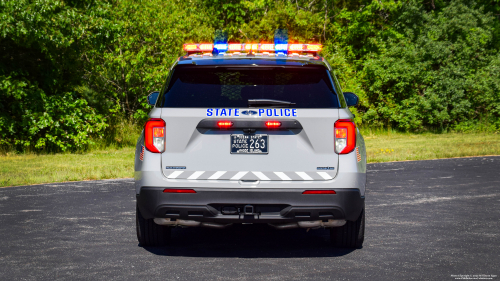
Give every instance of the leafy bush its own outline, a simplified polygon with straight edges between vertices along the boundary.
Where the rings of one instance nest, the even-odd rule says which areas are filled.
[[[428,12],[415,5],[403,5],[400,17],[396,21],[401,24],[394,29],[399,33],[386,41],[386,48],[376,55],[367,59],[363,70],[365,90],[367,94],[368,104],[364,119],[373,123],[391,123],[404,130],[418,130],[426,126],[445,127],[472,119],[477,119],[481,116],[500,117],[498,106],[500,102],[499,73],[495,57],[495,50],[491,48],[494,38],[492,24],[495,18],[479,9],[471,7],[459,2],[453,2],[439,12]]]
[[[91,143],[91,136],[98,137],[106,126],[106,120],[87,104],[86,100],[76,94],[75,88],[82,84],[83,66],[82,51],[89,48],[98,50],[107,39],[112,28],[106,25],[106,19],[108,4],[101,1],[66,1],[46,0],[36,1],[20,0],[18,1],[0,1],[0,138],[0,145],[14,147],[20,150],[28,148],[51,150],[55,151],[82,148]]]
[[[47,96],[40,88],[23,81],[13,80],[8,77],[0,77],[0,145],[7,146],[13,146],[21,150],[27,148],[43,149],[51,151],[63,150],[72,150],[84,148],[93,143],[89,135],[100,135],[107,126],[105,118],[101,115],[97,114],[94,109],[88,106],[86,100],[80,98],[76,98],[70,93],[54,96]]]

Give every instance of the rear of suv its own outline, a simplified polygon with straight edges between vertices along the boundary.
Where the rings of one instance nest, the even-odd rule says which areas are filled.
[[[147,101],[154,106],[136,147],[135,170],[135,183],[137,203],[137,234],[140,244],[146,246],[161,246],[168,243],[172,227],[204,227],[223,228],[242,223],[264,223],[279,229],[302,228],[330,228],[332,244],[340,247],[361,248],[364,237],[364,200],[366,181],[366,155],[364,141],[353,121],[354,116],[347,107],[357,104],[357,97],[351,93],[343,93],[330,65],[321,57],[317,55],[318,45],[288,44],[285,52],[277,52],[278,46],[266,47],[272,44],[252,44],[249,51],[244,44],[228,44],[224,53],[211,44],[186,44],[187,55],[179,58],[170,70],[168,78],[161,91],[150,94]]]

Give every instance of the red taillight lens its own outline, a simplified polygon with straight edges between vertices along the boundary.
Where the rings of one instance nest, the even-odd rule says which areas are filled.
[[[192,189],[164,189],[163,193],[196,193],[196,191]]]
[[[228,128],[232,126],[234,124],[230,121],[220,121],[217,123],[220,128]]]
[[[333,190],[307,190],[302,193],[303,194],[335,194],[337,193]]]
[[[281,126],[281,122],[275,121],[268,121],[265,123],[268,128],[277,128]]]
[[[353,121],[348,119],[339,119],[335,124],[334,130],[334,134],[335,138],[334,141],[335,149],[336,153],[341,154],[346,154],[351,152],[354,150],[356,143],[356,129],[355,125]]]
[[[152,118],[147,121],[145,127],[145,146],[150,152],[157,153],[162,153],[165,149],[165,122],[161,119],[156,118]]]

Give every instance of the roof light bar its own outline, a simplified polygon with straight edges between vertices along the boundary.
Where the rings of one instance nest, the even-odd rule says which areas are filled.
[[[229,43],[231,44],[223,43],[214,44],[208,43],[190,43],[188,44],[184,44],[183,49],[189,53],[210,52],[214,51],[219,52],[242,52],[242,51],[250,53],[259,52],[273,52],[278,54],[297,53],[319,53],[322,49],[322,44],[290,44],[280,43],[276,44],[266,43]]]

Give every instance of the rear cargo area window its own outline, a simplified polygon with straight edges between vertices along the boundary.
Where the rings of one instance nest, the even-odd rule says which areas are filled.
[[[339,103],[328,73],[324,67],[246,67],[209,67],[187,66],[177,66],[174,70],[172,77],[161,103],[162,107],[248,107],[248,99],[271,99],[291,102],[295,103],[294,108],[339,108]]]

